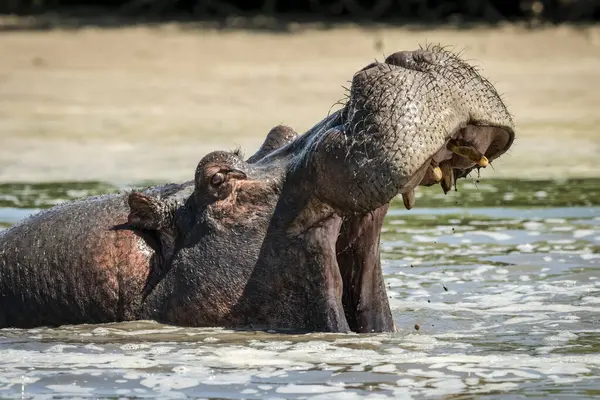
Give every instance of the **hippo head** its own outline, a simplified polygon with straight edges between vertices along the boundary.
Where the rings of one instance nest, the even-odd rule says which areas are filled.
[[[161,265],[141,307],[142,316],[180,325],[345,332],[372,332],[393,331],[394,327],[382,276],[379,251],[380,230],[390,201],[400,193],[408,209],[414,205],[415,186],[439,183],[446,192],[455,180],[492,161],[508,150],[514,139],[513,122],[503,103],[491,84],[455,55],[438,47],[395,53],[381,63],[372,63],[354,75],[346,104],[300,137],[289,127],[280,126],[273,129],[258,152],[246,160],[237,152],[212,152],[199,161],[193,184],[181,201],[140,192],[129,194],[130,224],[155,238],[153,247],[161,257]]]

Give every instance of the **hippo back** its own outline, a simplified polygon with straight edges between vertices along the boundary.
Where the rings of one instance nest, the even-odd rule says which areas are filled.
[[[128,208],[125,194],[117,194],[89,198],[59,205],[30,217],[12,228],[0,234],[0,327],[30,327],[44,325],[109,322],[131,319],[136,312],[155,252],[138,233],[128,229],[120,229],[119,225],[127,223]]]

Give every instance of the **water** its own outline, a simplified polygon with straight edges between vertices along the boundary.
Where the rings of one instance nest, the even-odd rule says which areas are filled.
[[[316,334],[290,335],[267,332],[243,332],[219,329],[196,329],[167,326],[147,321],[129,323],[20,330],[0,330],[0,398],[254,398],[329,399],[438,398],[469,399],[568,398],[589,399],[600,395],[600,179],[557,182],[467,181],[459,183],[458,191],[442,196],[438,187],[419,190],[416,208],[408,212],[395,202],[382,232],[382,259],[390,302],[399,333],[389,334]],[[123,189],[96,183],[32,185],[0,185],[0,230],[34,211],[67,199]]]

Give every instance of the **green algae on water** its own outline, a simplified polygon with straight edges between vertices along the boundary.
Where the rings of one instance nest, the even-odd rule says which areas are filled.
[[[591,206],[600,205],[600,178],[587,178],[583,179],[572,179],[561,181],[546,180],[490,179],[480,181],[467,179],[457,181],[456,189],[444,194],[440,186],[420,187],[416,189],[416,207],[422,208],[459,207],[562,207]],[[393,207],[403,207],[401,198],[397,197],[393,202]]]
[[[459,180],[456,189],[445,195],[439,186],[419,187],[416,191],[416,208],[475,207],[552,207],[592,206],[600,205],[600,178],[590,178],[586,179],[573,179],[562,181],[543,180],[539,181],[508,179],[487,180],[479,182],[471,180]],[[108,193],[115,193],[127,189],[147,187],[159,182],[141,182],[125,188],[102,182],[54,182],[52,183],[10,183],[0,184],[0,207],[29,208],[47,208],[64,201]],[[403,207],[401,198],[399,196],[392,201],[392,207]]]
[[[10,183],[0,184],[0,208],[10,207],[13,208],[29,208],[33,209],[42,208],[48,208],[62,202],[73,200],[85,197],[118,192],[119,188],[113,185],[101,182],[53,182],[51,183]]]

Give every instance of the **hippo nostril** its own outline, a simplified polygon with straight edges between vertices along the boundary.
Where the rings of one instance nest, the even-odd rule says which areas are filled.
[[[437,60],[434,52],[427,50],[420,49],[415,51],[401,51],[392,54],[385,59],[385,63],[401,67],[420,71],[424,71],[428,69],[428,65],[436,64]]]
[[[413,55],[413,51],[400,51],[390,55],[385,59],[385,63],[398,66],[402,66],[404,67],[414,62]]]

